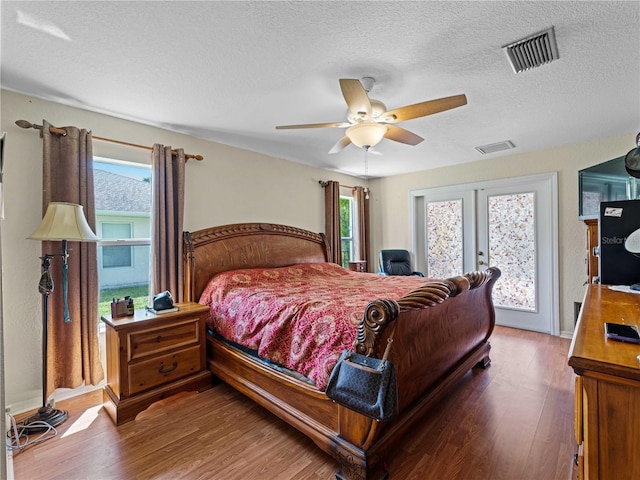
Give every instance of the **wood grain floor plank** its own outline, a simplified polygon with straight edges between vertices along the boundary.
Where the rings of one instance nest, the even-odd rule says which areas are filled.
[[[220,384],[205,392],[182,394],[157,402],[131,422],[116,428],[101,407],[101,393],[97,392],[59,403],[70,412],[70,419],[60,426],[59,437],[14,454],[14,468],[17,480],[61,479],[68,480],[154,479],[253,480],[333,480],[336,464],[307,438],[225,384]],[[389,463],[390,480],[540,480],[568,480],[572,474],[571,458],[575,449],[573,442],[573,373],[566,363],[570,340],[536,333],[497,327],[492,338],[492,364],[485,370],[475,369],[462,378],[444,400],[433,408],[399,444]],[[85,427],[73,431],[80,423]]]

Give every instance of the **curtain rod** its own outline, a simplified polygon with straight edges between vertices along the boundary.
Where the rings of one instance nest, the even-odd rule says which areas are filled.
[[[328,185],[328,181],[319,180],[318,182],[322,187],[326,187]],[[357,187],[341,184],[338,185],[341,187],[349,188],[353,189],[357,188]]]
[[[128,146],[152,151],[153,147],[130,143],[126,142],[92,135],[92,138],[96,140]],[[43,126],[41,125],[34,124],[25,120],[19,120],[14,123],[23,128],[27,129],[32,128],[43,131]],[[66,135],[68,133],[63,128],[50,127],[50,133],[62,135]],[[202,161],[204,157],[201,155],[185,154],[185,161],[193,158],[194,160]],[[173,151],[171,152],[174,154],[177,152]]]

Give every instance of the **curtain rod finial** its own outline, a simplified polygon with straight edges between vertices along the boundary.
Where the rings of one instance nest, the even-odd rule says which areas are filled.
[[[38,126],[32,123],[25,120],[18,120],[15,122],[19,127],[27,129],[28,128],[38,128]]]

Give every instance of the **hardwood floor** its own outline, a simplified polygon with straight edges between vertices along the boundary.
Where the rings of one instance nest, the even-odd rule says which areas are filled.
[[[333,479],[336,466],[332,458],[322,452],[306,437],[223,383],[206,392],[182,394],[154,404],[131,422],[116,428],[101,406],[101,394],[97,392],[62,402],[58,406],[69,410],[70,418],[60,426],[58,437],[13,454],[16,480],[59,479],[278,479]],[[572,477],[572,457],[575,451],[573,436],[573,370],[566,364],[570,340],[536,333],[497,327],[492,337],[491,365],[485,370],[475,369],[464,377],[446,399],[430,412],[408,437],[398,444],[388,466],[391,480],[440,480],[453,479],[476,480],[566,480]]]

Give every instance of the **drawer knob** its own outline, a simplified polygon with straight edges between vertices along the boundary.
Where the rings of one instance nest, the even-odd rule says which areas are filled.
[[[158,335],[156,339],[157,342],[160,342],[162,340],[162,336],[160,335]]]
[[[158,371],[160,372],[158,373],[164,374],[168,373],[176,369],[178,365],[178,361],[174,361],[171,367],[166,369],[165,371],[164,366],[165,365],[161,365]]]

